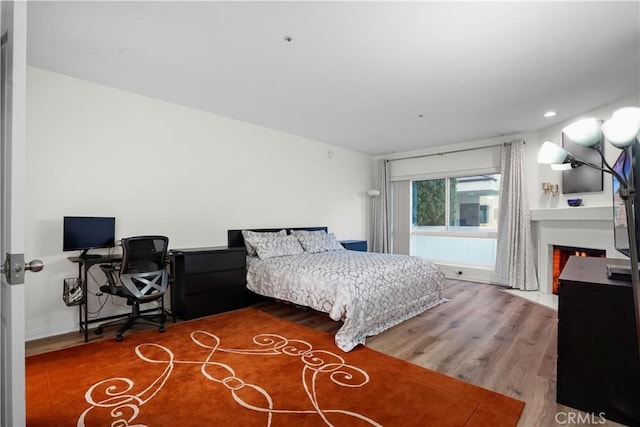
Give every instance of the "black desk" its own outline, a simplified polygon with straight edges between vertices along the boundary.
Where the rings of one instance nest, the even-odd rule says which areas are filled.
[[[79,310],[79,330],[84,333],[84,340],[88,343],[88,327],[90,323],[96,323],[121,318],[126,318],[130,313],[120,314],[91,319],[88,318],[88,303],[87,299],[88,293],[88,271],[92,266],[100,264],[115,264],[122,261],[122,255],[108,255],[96,257],[68,257],[67,259],[74,263],[78,263],[78,280],[82,290],[82,298],[78,304]],[[156,308],[151,308],[140,311],[142,314],[159,310],[162,315],[168,315],[172,317],[175,323],[176,318],[172,312],[165,309],[164,300],[164,295],[161,300],[163,306]],[[172,287],[172,278],[169,276],[169,286]],[[169,255],[166,260],[171,264],[171,258]]]
[[[107,256],[93,257],[68,257],[67,259],[72,262],[78,264],[78,278],[82,291],[82,298],[79,305],[79,324],[80,332],[84,332],[84,338],[85,342],[88,342],[88,325],[93,322],[104,321],[121,317],[125,317],[128,315],[119,315],[102,318],[90,319],[88,317],[88,306],[87,302],[88,288],[88,272],[91,267],[98,264],[113,264],[122,261],[122,255],[105,255]]]

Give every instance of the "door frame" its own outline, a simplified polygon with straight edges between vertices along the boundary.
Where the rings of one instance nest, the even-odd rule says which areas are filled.
[[[25,199],[26,93],[26,51],[27,1],[1,0],[0,5],[0,35],[2,39],[1,76],[3,90],[0,96],[2,107],[2,126],[0,140],[0,162],[2,169],[0,180],[0,263],[11,259],[3,268],[10,271],[9,278],[0,273],[0,356],[2,360],[0,364],[0,398],[1,404],[0,425],[15,426],[26,425],[25,378],[25,295],[24,291]]]

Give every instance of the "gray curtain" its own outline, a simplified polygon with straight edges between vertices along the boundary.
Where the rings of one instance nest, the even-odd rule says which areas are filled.
[[[387,160],[379,160],[377,167],[377,179],[376,183],[377,187],[381,194],[373,199],[373,221],[372,252],[385,253],[389,253],[391,245],[390,216],[390,205],[391,199],[389,173],[389,165]]]
[[[524,141],[518,140],[502,146],[500,205],[496,261],[496,277],[497,283],[522,290],[539,290],[534,261],[534,252],[531,234],[530,215],[526,190],[524,163]]]

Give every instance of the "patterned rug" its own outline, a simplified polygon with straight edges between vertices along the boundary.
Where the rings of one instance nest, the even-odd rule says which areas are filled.
[[[126,335],[123,342],[102,341],[27,358],[27,426],[326,426],[516,426],[524,406],[523,402],[414,365],[361,346],[346,354],[335,346],[332,335],[298,325],[250,308],[170,326],[163,335],[154,330]]]

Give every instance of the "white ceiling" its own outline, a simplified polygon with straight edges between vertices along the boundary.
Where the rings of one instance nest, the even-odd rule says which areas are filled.
[[[266,2],[144,2],[28,1],[28,64],[41,68],[371,154],[389,153],[487,138],[544,128],[640,90],[640,1],[503,2]],[[554,119],[544,119],[542,114],[551,108],[559,113]]]

